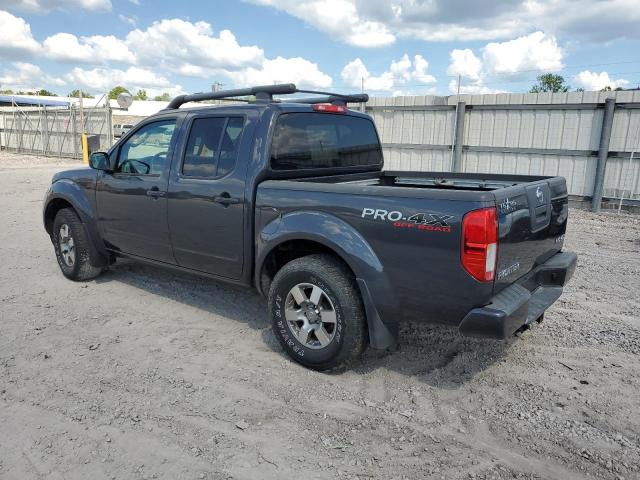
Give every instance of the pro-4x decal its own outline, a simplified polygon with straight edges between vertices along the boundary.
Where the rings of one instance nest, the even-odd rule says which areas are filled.
[[[412,215],[406,215],[399,211],[388,211],[383,209],[363,208],[361,217],[381,221],[391,222],[394,227],[399,228],[416,228],[420,230],[435,231],[448,233],[451,232],[451,227],[448,221],[454,217],[451,215],[436,213],[416,213]]]

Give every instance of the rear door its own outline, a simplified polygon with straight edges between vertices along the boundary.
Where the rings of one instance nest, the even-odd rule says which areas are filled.
[[[239,279],[242,272],[244,257],[245,178],[247,159],[238,155],[248,156],[251,148],[241,149],[244,132],[245,117],[241,115],[202,115],[193,117],[188,127],[188,136],[172,174],[168,199],[168,220],[175,259],[180,266],[232,279]]]
[[[495,191],[499,222],[499,240],[495,287],[497,291],[512,283],[537,265],[542,263],[562,249],[568,215],[568,197],[565,178],[560,177],[521,184]]]

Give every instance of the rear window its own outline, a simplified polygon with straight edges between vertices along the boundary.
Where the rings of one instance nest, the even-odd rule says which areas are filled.
[[[343,115],[320,113],[288,113],[279,116],[275,128],[271,152],[271,167],[275,170],[291,170],[352,167],[379,166],[382,162],[382,150],[373,123],[365,118]]]

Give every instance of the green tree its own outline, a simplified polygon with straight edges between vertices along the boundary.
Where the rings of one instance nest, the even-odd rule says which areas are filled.
[[[134,97],[135,100],[140,100],[144,101],[148,99],[147,93],[146,90],[140,88]]]
[[[563,76],[550,73],[545,74],[537,76],[537,83],[530,89],[530,93],[535,93],[550,92],[554,93],[563,92],[568,92],[570,88],[566,83],[565,85],[565,80]]]
[[[95,97],[86,92],[82,91],[78,89],[75,89],[69,93],[68,96],[70,97],[79,98],[81,93],[83,98],[95,98]]]
[[[10,95],[14,93],[13,90],[9,89],[3,89],[5,90],[0,90],[0,94],[5,94]]]
[[[130,93],[129,90],[122,86],[117,86],[113,88],[109,91],[108,98],[111,99],[117,99],[118,95],[122,93]]]
[[[165,92],[161,95],[155,96],[154,99],[156,101],[170,101],[171,99],[171,98],[170,94]]]
[[[57,94],[45,89],[41,89],[37,91],[36,94],[40,96],[58,96]]]
[[[605,86],[605,87],[600,90],[600,91],[604,92],[609,91],[619,91],[623,90],[622,87],[617,87],[614,89],[610,86]]]

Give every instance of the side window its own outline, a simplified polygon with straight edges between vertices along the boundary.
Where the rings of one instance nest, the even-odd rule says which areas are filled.
[[[200,118],[193,121],[187,144],[183,165],[182,172],[184,176],[205,177],[212,177],[216,175],[217,160],[219,151],[220,139],[224,126],[226,118],[222,117],[213,117],[209,118]]]
[[[218,163],[217,177],[223,176],[232,171],[235,165],[241,137],[244,121],[243,117],[229,117],[222,140],[221,145],[219,165]]]
[[[136,175],[158,175],[162,173],[165,167],[172,138],[174,134],[176,124],[176,120],[166,120],[148,124],[137,131],[124,143],[120,149],[117,170],[119,173]]]
[[[233,170],[235,163],[244,121],[242,117],[212,117],[195,119],[192,125],[187,144],[182,170],[183,176],[204,177],[218,177],[223,176]]]

